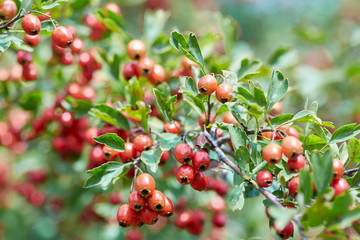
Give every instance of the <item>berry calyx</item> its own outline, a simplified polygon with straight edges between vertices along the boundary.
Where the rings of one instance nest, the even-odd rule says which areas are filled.
[[[275,221],[274,221],[273,225],[272,225],[274,229],[275,229],[277,234],[283,239],[287,239],[290,238],[290,237],[293,233],[293,223],[290,221],[284,228],[280,230],[276,228]]]
[[[221,103],[225,103],[230,101],[232,99],[232,95],[231,94],[233,90],[232,86],[230,84],[226,83],[221,83],[223,84],[218,85],[216,91],[216,97]]]
[[[63,26],[58,26],[60,27],[55,28],[52,33],[52,39],[54,43],[58,46],[63,48],[70,47],[72,43],[73,39],[73,36],[69,29]]]
[[[194,178],[191,182],[190,184],[193,189],[198,191],[202,191],[207,189],[207,180],[206,176],[203,172],[197,171],[196,172]]]
[[[193,167],[189,165],[182,165],[177,169],[176,176],[179,183],[184,184],[189,184],[191,183],[195,176],[195,171]]]
[[[133,141],[134,147],[138,152],[142,152],[146,150],[150,150],[152,148],[153,144],[152,140],[149,136],[142,134],[137,136],[136,136]]]
[[[25,34],[24,37],[24,42],[28,45],[32,47],[35,47],[40,43],[41,39],[41,35],[37,34],[38,35],[33,35]]]
[[[154,192],[155,188],[155,181],[151,175],[147,173],[143,173],[138,176],[135,182],[135,188],[138,193],[142,196],[146,198],[152,193]]]
[[[33,61],[33,57],[31,53],[24,51],[18,51],[17,54],[17,61],[20,65],[25,66],[29,65]]]
[[[290,173],[297,173],[302,169],[304,168],[306,164],[306,160],[304,156],[301,154],[299,154],[296,158],[292,159],[289,159],[287,163],[287,169],[289,172]]]
[[[133,224],[133,223],[135,220],[135,213],[129,205],[130,204],[124,204],[120,206],[117,213],[117,220],[120,226],[124,228],[124,227],[128,227]]]
[[[158,212],[152,210],[148,208],[146,208],[141,211],[140,212],[140,220],[145,224],[151,225],[155,224],[158,220]]]
[[[125,150],[124,152],[120,152],[119,155],[120,159],[124,162],[128,162],[132,161],[132,159],[136,157],[136,151],[134,147],[134,144],[129,142],[126,142],[125,145]]]
[[[25,32],[30,35],[35,35],[39,33],[41,29],[41,23],[38,17],[34,15],[31,14],[27,14],[22,20],[22,27]]]
[[[165,204],[163,209],[160,213],[159,211],[159,215],[165,217],[169,217],[173,215],[174,213],[174,207],[172,202],[171,199],[165,196],[164,195],[165,200]]]
[[[148,197],[147,202],[147,206],[151,209],[155,211],[162,211],[165,205],[165,198],[162,192],[158,191],[159,190],[154,190],[154,192]]]
[[[193,154],[193,152],[191,148],[188,144],[185,143],[181,143],[177,145],[174,150],[174,156],[177,161],[182,164],[188,164],[191,162]]]
[[[256,179],[257,182],[260,187],[266,188],[271,186],[273,182],[273,178],[272,174],[268,171],[266,170],[262,170],[257,174]]]
[[[207,170],[209,168],[210,164],[210,157],[208,153],[204,151],[200,150],[195,153],[192,158],[193,167],[197,170],[202,172]]]
[[[175,134],[179,134],[181,130],[181,125],[178,121],[174,120],[173,123],[166,122],[163,127],[163,131],[166,132]]]
[[[334,190],[335,192],[334,197],[338,197],[336,196],[343,194],[348,188],[349,190],[349,185],[347,181],[343,178],[334,178],[331,184],[330,185]]]
[[[115,159],[119,154],[119,152],[105,145],[103,148],[103,150],[104,158],[110,161]]]
[[[299,186],[299,177],[295,177],[293,178],[289,181],[288,186],[289,192],[292,197],[296,198],[297,192],[298,194]]]
[[[146,49],[145,44],[140,40],[136,40],[136,39],[130,41],[127,46],[127,54],[130,59],[135,60],[139,60],[139,59],[144,57],[146,53]]]
[[[290,136],[288,136],[284,138],[281,143],[281,149],[285,156],[290,159],[292,158],[296,158],[299,154],[302,154],[303,149],[301,145],[301,142],[296,137]]]
[[[133,191],[129,196],[128,199],[129,205],[133,210],[137,211],[141,211],[146,205],[146,199],[140,195],[137,191]]]
[[[155,63],[152,59],[147,57],[142,57],[138,62],[138,71],[140,75],[148,77],[149,76],[153,73],[155,65]]]
[[[262,154],[265,161],[267,161],[267,163],[272,165],[276,164],[280,162],[282,158],[282,150],[280,146],[278,144],[274,143],[270,143],[264,147],[263,152]]]
[[[207,74],[209,75],[205,75],[199,80],[198,85],[199,92],[204,95],[209,95],[213,93],[216,90],[217,86],[217,81],[215,77],[211,75]]]
[[[333,168],[334,178],[341,178],[342,174],[343,176],[344,170],[344,166],[341,161],[342,160],[340,160],[336,158],[334,158],[333,161]]]

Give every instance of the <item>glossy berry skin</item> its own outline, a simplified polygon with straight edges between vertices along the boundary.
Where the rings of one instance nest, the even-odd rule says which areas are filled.
[[[195,171],[193,167],[189,165],[182,165],[177,169],[176,176],[179,183],[184,184],[189,184],[191,183],[195,176]]]
[[[139,40],[133,39],[135,40],[130,41],[127,46],[127,54],[130,59],[135,60],[139,60],[139,59],[144,57],[146,53],[146,47],[144,43],[140,40]]]
[[[163,131],[166,132],[175,134],[179,134],[181,130],[181,125],[178,121],[174,120],[173,123],[166,122],[163,127]]]
[[[191,182],[190,184],[193,189],[198,191],[202,191],[207,189],[207,180],[206,176],[203,172],[197,171],[196,172],[194,178]]]
[[[104,147],[103,145],[103,150],[104,158],[108,160],[114,160],[119,154],[119,152],[105,145]]]
[[[166,74],[165,70],[161,65],[157,64],[155,64],[152,74],[149,76],[148,80],[154,85],[156,85],[166,81]]]
[[[295,177],[293,178],[289,181],[288,186],[289,192],[292,197],[296,198],[297,192],[298,194],[299,186],[299,177]]]
[[[137,62],[129,62],[125,64],[123,70],[123,75],[126,80],[130,80],[133,77],[139,78],[138,66]]]
[[[216,212],[213,216],[212,221],[213,225],[217,227],[223,227],[225,226],[227,221],[227,217],[226,217],[225,213],[221,212]]]
[[[260,187],[266,188],[271,186],[273,182],[273,178],[272,174],[268,171],[266,170],[262,170],[257,174],[256,179],[257,182]]]
[[[204,123],[206,123],[207,114],[203,113],[201,117],[199,117],[198,121],[199,125],[203,130],[204,128]],[[209,123],[213,123],[215,120],[215,118],[213,114],[210,114],[209,121]]]
[[[165,205],[165,198],[162,192],[157,190],[153,190],[155,191],[147,198],[147,205],[151,210],[156,211],[162,211]]]
[[[344,170],[344,166],[340,160],[336,158],[334,158],[333,161],[333,168],[334,178],[341,178],[342,174],[343,176]]]
[[[64,112],[60,115],[59,120],[59,121],[63,126],[67,127],[71,127],[73,125],[74,121],[72,114],[69,112]]]
[[[72,42],[70,47],[72,52],[72,53],[77,54],[83,51],[85,47],[85,44],[82,39],[81,39],[77,37],[75,37]]]
[[[343,178],[334,178],[331,184],[330,185],[334,190],[335,192],[334,197],[338,197],[336,196],[343,194],[348,188],[349,190],[349,185],[347,181]]]
[[[262,154],[265,161],[267,161],[267,163],[272,165],[276,164],[280,162],[282,158],[282,150],[280,146],[278,144],[274,143],[270,143],[264,147],[263,152]]]
[[[28,65],[23,67],[22,76],[25,81],[32,81],[36,79],[38,74],[38,73],[37,69],[35,65],[31,63],[31,64]]]
[[[151,76],[151,75],[153,72],[154,71],[155,63],[152,59],[147,57],[142,57],[138,62],[138,71],[140,75],[147,77]]]
[[[170,157],[170,152],[168,151],[163,151],[163,152],[160,159],[159,166],[161,167],[165,165],[169,159]]]
[[[22,27],[25,32],[26,33],[30,35],[35,35],[39,33],[41,29],[41,23],[38,17],[34,15],[30,14],[27,14],[22,20]]]
[[[72,64],[73,62],[73,54],[71,52],[67,52],[61,55],[61,61],[63,65],[67,66]]]
[[[33,57],[31,53],[24,51],[18,51],[17,54],[17,61],[20,65],[25,66],[29,65],[33,61]]]
[[[290,158],[294,158],[298,156],[300,154],[302,154],[303,149],[301,145],[301,142],[297,138],[292,136],[288,136],[283,139],[281,143],[281,149],[285,156],[290,159]]]
[[[211,75],[205,75],[199,80],[198,84],[198,88],[200,93],[204,95],[209,95],[213,93],[217,88],[217,81],[215,77]]]
[[[232,111],[230,111],[226,112],[223,116],[223,120],[225,123],[232,124],[238,124],[237,120],[236,119],[231,112]]]
[[[16,16],[17,11],[17,7],[16,3],[12,0],[5,0],[0,3],[0,19],[7,20],[9,20]]]
[[[58,46],[63,48],[70,47],[72,43],[73,39],[73,36],[69,29],[63,26],[58,26],[60,27],[55,28],[52,33],[52,39],[54,43]]]
[[[153,143],[150,137],[146,135],[142,134],[137,136],[136,136],[133,141],[135,150],[139,151],[137,152],[142,152],[146,150],[150,150],[152,148],[153,144]]]
[[[188,144],[185,143],[181,143],[177,145],[174,150],[174,156],[177,161],[182,164],[188,164],[191,162],[193,154],[193,152],[191,148]]]
[[[147,173],[142,173],[144,174],[139,175],[136,180],[135,183],[135,188],[138,193],[142,196],[146,198],[154,192],[155,188],[155,181],[151,175]]]
[[[137,211],[141,211],[146,205],[146,199],[140,195],[137,191],[133,191],[129,196],[128,199],[129,205],[133,210]]]
[[[201,172],[205,171],[209,168],[210,164],[210,157],[208,153],[200,150],[201,151],[198,151],[193,155],[192,160],[193,167],[198,171],[202,171]]]
[[[233,90],[231,85],[227,83],[223,83],[219,85],[218,84],[216,91],[216,97],[221,103],[225,103],[230,101],[232,99],[232,95],[231,94]]]
[[[289,126],[282,126],[277,129],[279,129],[284,131],[287,135],[288,136],[292,136],[297,138],[298,140],[299,138],[299,134],[297,130],[293,127]]]
[[[283,106],[282,102],[278,101],[278,103],[277,101],[269,111],[269,114],[275,117],[276,116],[280,115],[280,113],[281,115],[283,110]]]
[[[290,221],[286,226],[284,229],[280,230],[276,229],[275,222],[273,223],[273,227],[276,231],[276,232],[282,239],[286,239],[290,238],[293,233],[293,223]]]
[[[287,169],[289,173],[299,173],[299,171],[305,167],[306,163],[306,161],[305,157],[301,154],[299,154],[296,158],[292,159],[288,159],[287,165]]]
[[[129,162],[133,160],[136,156],[136,151],[134,147],[134,144],[129,142],[126,142],[125,145],[125,150],[127,151],[121,152],[119,154],[120,158],[122,161],[123,162]]]
[[[171,199],[165,196],[164,195],[165,200],[165,204],[163,209],[160,213],[159,211],[159,215],[165,217],[169,217],[173,215],[174,213],[174,207],[172,202]]]
[[[139,212],[140,216],[140,220],[145,224],[151,225],[155,224],[158,220],[158,212],[152,210],[148,208],[146,208]]]
[[[120,206],[118,211],[117,214],[117,220],[120,226],[124,228],[124,227],[128,227],[134,223],[136,215],[135,216],[135,211],[133,211],[129,205],[130,204],[124,204]]]
[[[24,37],[24,42],[28,45],[32,47],[35,47],[40,43],[41,39],[41,35],[37,34],[38,35],[33,35],[25,34]]]

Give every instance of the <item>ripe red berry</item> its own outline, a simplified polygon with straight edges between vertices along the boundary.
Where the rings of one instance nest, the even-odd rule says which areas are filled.
[[[135,211],[133,211],[129,204],[124,204],[120,206],[117,213],[117,220],[120,226],[124,228],[124,227],[128,227],[134,223],[136,215],[135,216]]]
[[[67,66],[72,64],[73,62],[73,54],[71,52],[67,52],[61,55],[61,61],[63,65]]]
[[[298,140],[299,138],[299,134],[297,130],[293,127],[289,126],[282,126],[277,129],[279,129],[284,131],[287,135],[288,136],[292,136],[297,138]],[[278,133],[277,135],[279,135]]]
[[[44,14],[42,14],[38,17],[41,22],[47,20],[49,20],[49,17],[47,16],[51,16],[51,11],[49,11],[45,12]]]
[[[203,130],[204,128],[204,123],[206,122],[207,114],[208,113],[203,113],[201,117],[199,117],[198,121],[199,125]],[[214,122],[215,120],[215,118],[213,114],[210,114],[209,123],[209,124]]]
[[[28,65],[23,67],[22,76],[25,81],[31,81],[36,79],[37,77],[38,72],[36,66],[32,63]]]
[[[73,36],[69,29],[63,26],[58,26],[60,27],[55,28],[52,33],[52,39],[54,43],[60,47],[64,48],[68,47],[72,44],[73,38]]]
[[[32,47],[35,47],[40,43],[41,39],[41,35],[37,34],[39,35],[33,35],[25,34],[24,37],[24,42],[28,45]]]
[[[287,165],[287,169],[289,172],[290,173],[297,173],[302,169],[304,168],[306,164],[306,160],[304,156],[301,154],[299,154],[296,158],[292,159],[288,159]]]
[[[217,86],[217,81],[215,77],[211,75],[205,75],[199,80],[198,84],[198,88],[200,93],[204,95],[209,95],[213,93],[216,90]]]
[[[292,136],[288,136],[283,139],[281,143],[281,149],[285,156],[290,159],[290,158],[294,158],[298,156],[300,154],[302,154],[303,149],[301,145],[301,142],[297,138]]]
[[[274,143],[270,143],[264,147],[263,152],[263,157],[266,162],[267,160],[267,163],[272,165],[276,164],[280,162],[282,158],[282,150],[280,146],[278,144]]]
[[[154,192],[155,188],[155,181],[151,175],[147,173],[142,173],[144,174],[139,175],[136,180],[135,183],[135,188],[138,193],[142,196],[146,198],[152,193]]]
[[[292,197],[296,198],[297,192],[298,194],[299,186],[299,177],[295,177],[293,178],[289,181],[288,186],[289,192]]]
[[[110,11],[116,14],[121,16],[121,10],[119,6],[116,3],[110,2],[106,4],[103,9],[104,9],[104,16],[108,17],[107,16],[107,11]]]
[[[218,227],[223,227],[225,226],[227,221],[227,217],[226,217],[225,213],[221,212],[217,212],[215,213],[214,214],[212,220],[213,225],[217,226]]]
[[[110,161],[115,159],[119,154],[119,152],[105,145],[104,144],[103,149],[104,158]]]
[[[343,178],[334,178],[331,184],[330,185],[334,190],[335,192],[334,197],[338,197],[337,196],[344,193],[349,187],[349,185],[347,181]]]
[[[139,229],[135,228],[131,228],[133,229],[129,229],[126,233],[124,237],[125,240],[143,240],[144,238],[142,233]],[[135,227],[135,224],[134,225]]]
[[[138,62],[138,71],[140,75],[148,77],[149,76],[153,73],[155,65],[155,63],[152,59],[147,57],[142,57]]]
[[[227,83],[223,83],[219,85],[218,84],[216,91],[216,98],[222,103],[228,102],[232,99],[232,95],[231,94],[233,90],[231,85]]]
[[[232,124],[238,124],[237,120],[236,119],[231,112],[232,111],[230,111],[226,112],[223,116],[223,120],[225,123]]]
[[[109,195],[109,200],[111,204],[116,205],[120,204],[122,201],[122,200],[121,196],[119,192],[114,192]]]
[[[83,51],[85,47],[85,44],[82,39],[81,39],[77,37],[75,37],[72,42],[70,48],[72,52],[72,53],[77,54]]]
[[[26,66],[33,62],[33,57],[31,53],[24,51],[18,51],[17,54],[17,62],[23,66]]]
[[[17,10],[17,6],[15,2],[11,0],[5,0],[0,3],[0,19],[5,20],[9,20],[16,16]]]
[[[137,191],[133,191],[129,196],[128,199],[129,205],[133,210],[137,211],[141,211],[146,205],[146,199],[140,195]]]
[[[207,180],[206,176],[203,172],[197,171],[196,172],[194,178],[190,183],[192,188],[198,191],[202,191],[207,189]]]
[[[140,227],[144,224],[141,220],[140,218],[140,214],[138,215],[137,215],[133,224],[134,227]]]
[[[263,170],[259,172],[256,177],[256,180],[259,186],[264,188],[269,187],[271,186],[273,182],[273,178],[272,174],[268,171],[267,170]]]
[[[179,183],[184,184],[190,184],[194,178],[195,176],[195,171],[193,167],[189,165],[182,165],[177,169],[176,176],[179,182]]]
[[[160,159],[159,165],[160,167],[164,166],[169,159],[170,157],[170,152],[168,151],[163,151],[163,152]]]
[[[142,152],[146,150],[150,150],[152,148],[153,144],[152,140],[149,136],[142,134],[137,136],[136,136],[133,141],[134,147],[138,152]]]
[[[124,162],[128,162],[132,161],[132,159],[136,157],[136,151],[134,147],[134,144],[129,142],[126,142],[125,145],[125,151],[119,153],[120,159]]]
[[[35,35],[39,33],[41,29],[41,23],[38,17],[34,15],[31,14],[27,14],[22,20],[22,27],[25,32],[30,35]]]
[[[179,228],[184,229],[188,226],[191,218],[191,212],[189,211],[185,211],[178,213],[175,217],[174,221],[174,225]]]
[[[181,130],[181,125],[178,121],[174,120],[173,123],[166,122],[163,127],[163,131],[166,132],[175,134],[179,134]]]
[[[164,195],[165,200],[165,204],[163,209],[160,213],[159,211],[159,215],[165,217],[169,217],[173,215],[174,213],[174,207],[172,202],[171,199],[165,196]]]
[[[343,174],[344,170],[344,166],[341,161],[342,160],[340,160],[336,158],[334,158],[333,161],[333,168],[334,178],[341,178],[341,177]]]
[[[165,205],[165,198],[162,192],[157,190],[153,190],[155,191],[147,198],[147,206],[151,209],[155,211],[162,211]]]
[[[138,66],[137,62],[129,62],[125,64],[123,70],[123,75],[126,80],[130,80],[133,77],[139,78]]]
[[[148,208],[146,208],[141,211],[140,212],[140,220],[145,224],[151,225],[155,224],[158,220],[158,212],[152,210]]]
[[[187,70],[191,70],[191,66],[196,67],[198,66],[198,64],[192,61],[186,57],[184,56],[182,56],[181,61],[183,68]]]
[[[69,112],[64,112],[60,115],[59,120],[59,121],[63,126],[67,127],[71,127],[73,125],[74,121],[72,114]]]
[[[140,40],[135,40],[137,39],[130,41],[127,46],[127,54],[130,59],[135,60],[139,60],[139,59],[144,57],[146,53],[146,47],[144,43]]]
[[[290,238],[290,237],[293,233],[293,225],[291,221],[281,230],[278,230],[275,225],[275,221],[274,220],[273,227],[276,231],[276,232],[282,239],[286,239]]]
[[[269,111],[269,114],[275,117],[276,116],[280,115],[282,113],[283,107],[282,102],[278,101],[278,103],[277,101]]]
[[[154,85],[156,85],[165,81],[166,79],[166,74],[164,68],[160,65],[159,64],[155,64],[152,74],[149,76],[148,80]]]
[[[197,170],[202,172],[207,170],[209,168],[210,164],[210,157],[208,153],[204,151],[200,150],[195,153],[192,158],[193,167]]]
[[[191,162],[193,154],[193,152],[191,148],[188,144],[184,143],[181,143],[177,145],[174,150],[174,156],[179,163],[184,164],[188,164]]]

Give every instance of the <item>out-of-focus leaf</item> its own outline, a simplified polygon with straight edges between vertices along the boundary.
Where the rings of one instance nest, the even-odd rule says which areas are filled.
[[[357,125],[354,123],[355,124],[351,124],[345,125],[337,129],[333,134],[329,142],[329,144],[342,142],[352,138],[359,134],[360,132],[360,125]]]
[[[174,113],[175,115],[175,110],[174,103],[175,103],[177,99],[177,95],[175,95],[169,98],[163,93],[159,91],[160,90],[154,88],[154,94],[156,98],[156,101],[159,107],[159,112],[161,112],[164,117],[166,121],[171,122],[173,121]]]
[[[243,208],[245,200],[244,194],[245,188],[245,183],[242,183],[234,188],[230,193],[229,195],[228,204],[229,208],[233,211],[240,210]]]
[[[255,74],[257,74],[259,70],[262,65],[262,63],[258,60],[257,59],[251,60],[247,58],[243,58],[245,59],[242,59],[240,68],[237,74],[238,75],[238,79],[241,79],[250,77]]]
[[[163,30],[166,23],[170,15],[169,13],[162,10],[158,10],[154,12],[147,11],[145,12],[144,27],[144,33],[147,38],[152,42],[160,35]]]
[[[333,177],[333,160],[332,162],[333,155],[331,151],[327,151],[322,155],[316,152],[311,155],[311,159],[310,160],[312,165],[313,175],[314,180],[317,192],[320,194],[324,192],[331,182]]]
[[[90,114],[100,119],[101,120],[113,125],[119,128],[122,128],[126,130],[126,131],[130,131],[130,126],[128,121],[120,112],[115,109],[104,104],[100,104],[90,109]]]
[[[236,22],[233,18],[229,17],[222,16],[219,12],[217,15],[216,13],[216,20],[217,24],[219,27],[220,33],[222,37],[224,44],[225,51],[227,55],[231,55],[230,54],[233,49],[234,44],[236,40],[237,34],[237,27]]]
[[[267,101],[268,105],[267,106],[267,110],[270,110],[273,105],[284,97],[287,91],[288,87],[288,79],[284,77],[283,73],[278,70],[273,70],[270,81],[270,83],[267,96]]]
[[[15,36],[2,33],[0,36],[0,52],[4,52],[6,50],[10,47],[12,43],[19,47],[20,47],[23,41]]]
[[[311,179],[310,171],[307,169],[302,169],[299,175],[300,180],[299,185],[299,192],[303,194],[304,198],[304,202],[305,204],[309,204],[311,200],[313,194],[313,190],[312,186]]]
[[[66,101],[62,101],[62,105],[66,110],[70,112],[75,113],[75,118],[78,118],[87,115],[92,106],[92,103],[89,101],[76,99],[70,96],[67,96],[65,100]]]
[[[288,46],[282,46],[280,47],[269,57],[268,62],[270,64],[276,64],[282,56],[283,56],[291,50],[292,50],[292,47]]]

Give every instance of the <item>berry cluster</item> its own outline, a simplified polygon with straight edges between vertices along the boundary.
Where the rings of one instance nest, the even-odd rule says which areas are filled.
[[[231,85],[227,83],[224,82],[218,85],[217,79],[212,75],[207,74],[209,75],[205,75],[199,80],[198,85],[199,92],[204,95],[211,95],[215,90],[216,92],[216,98],[217,98],[219,102],[224,103],[228,102],[232,99],[232,95],[231,94],[233,90]]]

